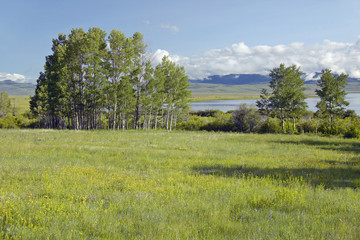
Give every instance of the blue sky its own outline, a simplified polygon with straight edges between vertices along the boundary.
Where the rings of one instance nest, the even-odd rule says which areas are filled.
[[[136,32],[143,32],[145,40],[153,54],[155,63],[164,55],[168,55],[174,61],[184,66],[190,78],[202,78],[213,74],[248,73],[257,73],[266,74],[268,70],[282,63],[299,65],[304,72],[311,73],[326,67],[338,72],[344,72],[356,77],[360,77],[360,0],[255,0],[249,1],[237,0],[207,1],[203,0],[161,1],[126,1],[104,0],[100,1],[86,0],[2,0],[0,4],[1,8],[0,21],[0,80],[8,79],[34,82],[43,68],[45,56],[51,54],[51,40],[57,37],[58,33],[69,33],[72,28],[82,28],[86,30],[90,27],[99,27],[109,33],[113,29],[117,29],[129,36]]]

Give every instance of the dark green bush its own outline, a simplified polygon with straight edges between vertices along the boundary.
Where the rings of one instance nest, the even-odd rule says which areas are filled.
[[[193,131],[198,130],[202,130],[200,129],[207,125],[208,122],[207,122],[205,117],[196,116],[195,114],[195,116],[191,116],[185,121],[183,121],[177,124],[177,129],[185,130],[189,130]]]
[[[279,119],[275,118],[269,118],[265,120],[265,121],[261,126],[258,132],[261,133],[282,133],[281,122]]]
[[[252,107],[249,107],[245,104],[243,104],[239,106],[239,108],[232,113],[231,119],[233,123],[236,130],[236,131],[243,132],[254,132],[258,131],[258,130],[261,125],[261,120],[262,120],[260,115],[256,109]]]
[[[350,125],[347,129],[345,133],[344,132],[344,137],[347,138],[360,138],[360,120],[356,119],[352,119]]]
[[[359,130],[356,126],[352,125],[353,126],[350,126],[348,130],[345,132],[344,137],[347,138],[360,138],[360,128]]]

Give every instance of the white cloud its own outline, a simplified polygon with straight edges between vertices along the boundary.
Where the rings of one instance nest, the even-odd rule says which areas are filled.
[[[210,75],[243,74],[249,74],[253,73],[262,74],[268,74],[270,69],[277,67],[281,62],[288,66],[295,64],[300,67],[302,71],[308,74],[320,71],[325,68],[330,68],[333,72],[349,74],[352,77],[360,78],[360,37],[356,43],[343,43],[326,40],[319,44],[309,45],[297,42],[286,45],[267,46],[263,45],[251,47],[242,42],[234,44],[227,48],[209,50],[200,54],[189,57],[183,57],[171,54],[164,50],[157,50],[156,53],[165,53],[174,61],[178,64],[184,66],[188,74],[191,79],[203,79]]]
[[[152,64],[155,66],[162,62],[162,58],[165,56],[169,56],[168,57],[171,61],[176,62],[182,61],[188,59],[185,57],[181,57],[177,55],[174,55],[170,56],[168,51],[160,49],[159,49],[152,53],[150,57],[151,59]]]
[[[25,76],[24,76],[20,74],[12,73],[14,74],[6,73],[2,72],[1,74],[0,72],[0,81],[9,80],[15,81],[16,82],[20,82],[22,83],[26,81]]]
[[[168,56],[169,54],[169,52],[165,50],[159,49],[155,51],[151,56],[151,60],[154,65],[159,65],[157,64],[161,63],[162,59],[164,56]]]
[[[167,30],[169,30],[174,34],[175,34],[180,31],[180,28],[177,26],[175,26],[167,24],[162,24],[161,23],[160,28]]]

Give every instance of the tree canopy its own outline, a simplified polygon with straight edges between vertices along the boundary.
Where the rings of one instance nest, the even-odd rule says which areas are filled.
[[[40,73],[36,86],[35,95],[31,98],[30,105],[31,112],[37,116],[45,128],[95,129],[102,128],[121,129],[130,128],[157,128],[158,122],[170,130],[182,112],[187,110],[187,103],[189,94],[187,77],[184,68],[176,65],[165,57],[162,62],[154,69],[149,58],[142,34],[138,32],[127,38],[121,31],[114,30],[107,36],[106,32],[98,28],[90,28],[86,33],[82,28],[74,29],[68,35],[59,33],[58,38],[53,39],[52,54],[46,57],[44,72]]]
[[[4,91],[0,93],[0,118],[3,118],[10,114],[12,114],[13,108],[11,104],[11,101],[8,95],[5,91]]]
[[[320,101],[316,105],[318,109],[318,114],[329,118],[331,128],[333,128],[333,122],[335,117],[339,115],[343,115],[345,110],[344,106],[348,106],[349,102],[345,101],[346,92],[344,91],[347,81],[348,75],[344,74],[337,75],[332,73],[330,69],[323,69],[321,78],[318,81],[318,86],[321,88],[316,90],[316,94],[320,97]]]
[[[301,77],[302,72],[300,70],[295,64],[289,67],[285,67],[284,63],[279,66],[272,69],[269,74],[270,78],[271,78],[269,86],[271,90],[270,94],[266,90],[262,90],[261,95],[261,100],[257,101],[257,105],[262,113],[269,113],[270,111],[275,115],[281,119],[283,131],[285,131],[284,120],[287,119],[292,118],[295,126],[295,117],[305,110],[306,106],[304,91],[305,92],[304,81]]]

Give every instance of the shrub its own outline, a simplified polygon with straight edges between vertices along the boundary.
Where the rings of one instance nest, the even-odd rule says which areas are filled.
[[[314,130],[313,127],[311,123],[311,121],[299,121],[301,122],[297,124],[297,131],[300,133],[310,133],[315,132],[315,128]]]
[[[204,126],[200,128],[200,130],[213,131],[221,131],[226,132],[235,131],[234,124],[230,122],[221,122],[213,121],[215,122],[211,122]]]
[[[225,132],[234,131],[234,125],[231,121],[231,116],[233,115],[226,113],[224,113],[220,111],[215,113],[214,117],[206,119],[211,120],[206,125],[200,128],[200,130],[213,131],[221,131]]]
[[[348,130],[345,132],[344,137],[347,138],[360,138],[360,130],[353,125],[351,126],[350,126]]]
[[[275,118],[270,118],[266,119],[264,123],[263,123],[259,129],[258,133],[282,133],[281,122],[279,119]]]
[[[261,117],[257,110],[258,109],[252,108],[254,107],[249,107],[245,104],[241,104],[238,109],[233,112],[231,118],[234,125],[237,131],[244,132],[254,132],[258,130],[261,125],[260,123],[261,121]]]
[[[199,130],[205,126],[207,125],[207,123],[206,118],[198,116],[194,115],[196,116],[191,116],[185,121],[183,121],[177,124],[177,128],[183,130],[190,130],[194,131],[195,130]]]
[[[190,115],[204,117],[214,117],[218,114],[224,113],[222,111],[218,110],[210,109],[206,109],[208,110],[191,111],[190,114]]]
[[[1,119],[0,117],[0,128],[21,128],[34,127],[34,126],[37,122],[37,120],[29,117],[27,114],[23,114],[16,117],[12,115],[6,116],[8,117]]]
[[[0,119],[0,128],[19,128],[19,126],[18,126],[16,117],[15,117],[11,115],[3,119]]]
[[[347,138],[360,138],[360,121],[358,120],[354,120],[350,123],[352,124],[346,129],[348,130],[344,133],[344,137]]]

